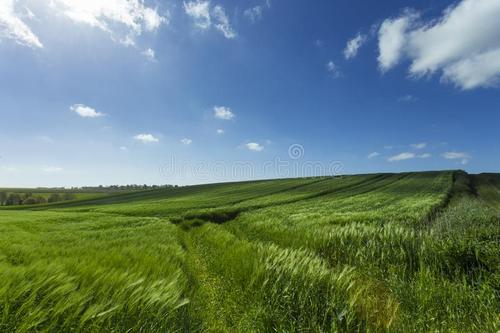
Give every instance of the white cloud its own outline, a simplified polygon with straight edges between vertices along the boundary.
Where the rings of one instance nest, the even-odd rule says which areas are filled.
[[[214,109],[214,114],[215,118],[221,119],[224,120],[230,120],[234,118],[235,116],[231,109],[232,108],[221,106],[214,106],[213,111]]]
[[[197,27],[201,29],[206,29],[210,28],[211,24],[210,7],[210,1],[194,1],[190,2],[183,2],[185,13],[194,19],[194,22]]]
[[[413,159],[417,156],[413,153],[409,152],[404,152],[394,156],[392,156],[387,160],[390,162],[402,161],[403,160]]]
[[[415,149],[422,149],[426,147],[427,145],[427,143],[423,142],[424,143],[420,143],[410,144],[410,148],[411,147]]]
[[[249,19],[252,23],[254,23],[262,19],[263,14],[263,10],[262,6],[258,5],[253,7],[252,7],[245,10],[244,12],[244,16]]]
[[[121,146],[118,148],[122,151],[127,152],[128,150],[129,149],[125,146]]]
[[[246,148],[252,151],[260,152],[264,150],[264,147],[258,143],[252,142],[245,144]]]
[[[168,23],[168,13],[163,16],[159,14],[157,9],[145,6],[143,0],[115,0],[111,1],[93,0],[51,0],[50,4],[51,9],[61,13],[75,23],[85,24],[102,30],[109,33],[113,39],[118,41],[125,45],[135,45],[135,38],[140,35],[145,31],[151,32],[156,30],[164,23]]]
[[[402,53],[406,45],[406,35],[407,31],[418,16],[412,12],[406,12],[402,17],[391,19],[386,19],[381,25],[378,33],[379,39],[379,55],[378,57],[379,67],[383,72],[388,70],[397,64],[400,60],[402,56]]]
[[[0,0],[0,40],[5,39],[9,39],[15,41],[17,44],[34,48],[43,48],[43,45],[39,39],[22,19],[20,14],[15,9],[15,0]]]
[[[367,36],[359,33],[357,36],[350,40],[348,42],[345,49],[344,50],[344,56],[346,59],[350,59],[356,57],[357,54],[360,47],[366,42],[367,38]]]
[[[373,152],[367,155],[368,160],[369,159],[372,159],[379,156],[381,154],[377,152]]]
[[[161,16],[157,10],[146,6],[143,0],[114,0],[110,1],[96,0],[52,0],[40,2],[41,6],[45,6],[49,13],[65,17],[74,23],[87,25],[101,30],[109,34],[113,40],[128,46],[135,45],[135,39],[145,31],[150,32],[157,30],[161,25],[168,22],[168,12]],[[24,14],[17,11],[16,5],[21,1],[11,0],[0,0],[0,39],[10,39],[19,44],[33,48],[43,48],[42,44],[37,36],[23,20],[23,18],[32,19],[36,17],[28,6],[29,2],[22,8]],[[47,18],[47,22],[52,18]]]
[[[63,171],[63,168],[54,166],[47,166],[42,168],[42,171],[48,173],[54,173]]]
[[[158,143],[159,141],[159,139],[155,137],[151,134],[143,133],[144,134],[140,134],[136,135],[133,137],[134,139],[143,143]]]
[[[24,5],[23,10],[24,12],[22,16],[23,17],[30,19],[36,19],[36,15],[28,8],[25,6]]]
[[[70,107],[70,110],[76,113],[81,117],[88,118],[95,118],[104,116],[105,114],[98,112],[94,109],[88,106],[81,104],[75,104]]]
[[[470,158],[470,157],[467,153],[461,152],[447,152],[443,154],[443,157],[447,159],[455,159]]]
[[[446,153],[442,154],[442,157],[449,160],[461,160],[461,164],[463,164],[464,165],[468,163],[471,158],[472,157],[468,154],[464,152],[445,152]]]
[[[394,162],[412,159],[418,158],[421,159],[427,159],[431,157],[432,157],[432,155],[428,153],[424,153],[419,155],[412,152],[405,152],[389,157],[388,160],[390,162]],[[415,149],[420,149],[424,148],[427,144],[418,144],[416,145],[412,145],[410,146],[414,146],[423,147],[421,148],[417,148]]]
[[[168,17],[166,16],[161,16],[156,9],[153,9],[149,7],[144,7],[143,11],[142,16],[146,30],[149,31],[154,31],[158,29],[163,23],[168,23]]]
[[[221,135],[225,133],[224,129],[217,129],[216,132],[218,135]]]
[[[382,70],[388,70],[399,61],[390,61],[391,57],[387,58],[383,54],[393,54],[392,59],[398,60],[406,56],[411,62],[409,70],[411,75],[416,78],[441,72],[441,78],[443,82],[450,82],[463,89],[471,89],[479,87],[490,87],[498,85],[500,77],[500,1],[490,0],[462,0],[457,5],[447,8],[439,18],[426,22],[415,22],[415,14],[407,13],[400,18],[395,20],[390,19],[385,21],[379,31],[379,46],[394,40],[399,40],[399,47],[393,49],[389,52],[390,47],[380,47],[379,63]],[[398,21],[408,23],[399,29],[387,29],[393,22]],[[388,33],[394,30],[398,32],[392,36]],[[413,20],[414,24],[408,24]]]
[[[332,77],[337,78],[341,76],[341,73],[338,66],[332,61],[329,61],[326,66],[327,70],[332,76]]]
[[[235,38],[237,35],[233,28],[231,27],[228,16],[227,16],[223,7],[219,5],[210,8],[210,1],[205,1],[197,0],[199,1],[183,2],[185,13],[193,19],[196,27],[203,30],[209,29],[210,27],[214,26],[216,30],[220,31],[226,38],[231,39]]]
[[[457,85],[466,90],[482,86],[483,87],[493,87],[498,85],[500,74],[500,47],[499,49],[482,53],[478,55],[473,55],[468,58],[461,60],[447,66],[443,70],[443,80],[453,82]]]
[[[224,8],[218,5],[213,8],[213,15],[216,21],[218,22],[214,24],[214,25],[217,30],[221,31],[226,38],[231,39],[235,38],[237,34],[236,33],[231,26],[229,22],[229,20],[224,10]]]
[[[142,54],[148,58],[148,60],[152,61],[156,61],[155,55],[155,51],[153,49],[149,48],[142,52]]]
[[[182,144],[186,145],[190,145],[192,142],[192,140],[188,138],[183,138],[181,141]]]

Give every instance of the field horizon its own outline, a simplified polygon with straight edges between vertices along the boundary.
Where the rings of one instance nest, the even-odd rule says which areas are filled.
[[[274,177],[266,178],[244,179],[238,180],[216,181],[198,182],[186,184],[166,183],[167,184],[145,183],[143,184],[139,182],[138,184],[126,183],[126,182],[114,184],[99,184],[72,186],[74,185],[56,186],[58,185],[50,186],[37,185],[25,186],[14,186],[2,187],[0,183],[0,191],[6,191],[10,190],[21,191],[63,190],[67,191],[84,189],[88,188],[93,189],[103,188],[102,191],[105,191],[110,188],[115,186],[119,187],[134,186],[147,186],[150,190],[152,186],[181,187],[196,186],[220,184],[242,183],[249,182],[293,179],[310,178],[331,177],[358,176],[380,174],[391,174],[414,173],[439,172],[463,172],[470,175],[475,176],[493,174],[500,174],[500,172],[490,171],[469,172],[463,169],[457,168],[459,169],[438,169],[416,170],[411,170],[388,172],[376,172],[354,173],[341,173],[329,175],[315,176],[316,175],[306,176]]]

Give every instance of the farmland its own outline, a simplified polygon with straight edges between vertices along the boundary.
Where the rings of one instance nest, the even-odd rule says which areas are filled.
[[[497,332],[500,328],[500,178],[497,174],[470,175],[460,171],[431,172],[324,177],[213,184],[112,194],[44,205],[0,209],[0,332],[366,332]]]

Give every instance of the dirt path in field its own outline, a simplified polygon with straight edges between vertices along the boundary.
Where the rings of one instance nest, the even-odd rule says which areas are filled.
[[[227,281],[224,281],[221,276],[212,271],[209,264],[206,259],[211,254],[204,254],[201,244],[192,236],[193,230],[186,231],[179,228],[179,236],[187,254],[188,267],[192,270],[188,273],[194,281],[191,286],[193,292],[190,296],[190,312],[201,325],[197,328],[201,332],[225,332],[232,333],[237,331],[233,328],[237,326],[235,320],[242,314],[238,310],[239,306],[245,302],[241,299],[234,299],[234,293],[229,293]]]

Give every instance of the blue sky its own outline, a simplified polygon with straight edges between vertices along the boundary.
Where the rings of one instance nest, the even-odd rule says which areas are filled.
[[[231,1],[122,0],[108,1],[86,0],[0,0],[0,186],[69,186],[140,183],[157,184],[187,184],[246,179],[315,175],[332,171],[345,173],[394,172],[413,170],[464,169],[470,172],[499,171],[500,73],[500,2],[485,0],[435,1],[317,1],[273,0]]]

